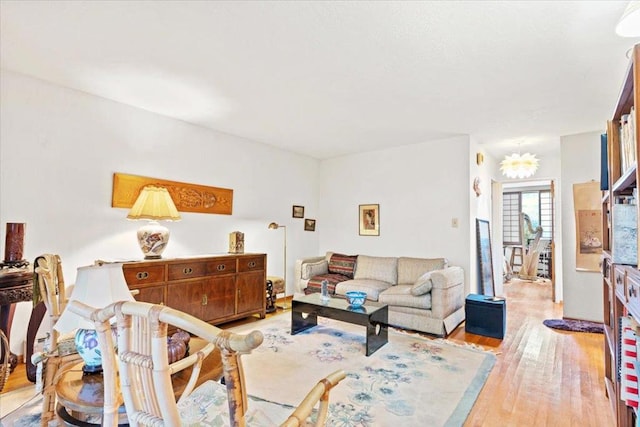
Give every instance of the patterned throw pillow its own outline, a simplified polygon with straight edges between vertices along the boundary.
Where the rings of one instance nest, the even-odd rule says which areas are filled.
[[[420,276],[413,285],[410,290],[412,295],[417,296],[425,294],[431,291],[432,288],[431,271],[429,271]]]
[[[329,273],[340,274],[349,278],[349,279],[353,279],[357,260],[357,256],[352,256],[341,254],[333,254],[330,259],[328,266]]]

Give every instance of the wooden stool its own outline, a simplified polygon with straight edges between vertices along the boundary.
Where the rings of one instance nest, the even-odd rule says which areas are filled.
[[[519,245],[513,245],[515,246],[510,246],[511,248],[510,265],[513,271],[514,266],[522,266],[524,253],[524,250],[523,246]],[[518,263],[515,262],[516,258],[520,258]]]

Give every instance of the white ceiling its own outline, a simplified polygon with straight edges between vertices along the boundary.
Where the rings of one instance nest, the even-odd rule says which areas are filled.
[[[470,134],[495,156],[518,147],[538,154],[558,149],[559,136],[603,129],[612,111],[628,61],[624,53],[640,39],[623,39],[613,32],[627,1],[437,1],[413,2],[252,1],[240,2],[214,1],[0,1],[0,67],[15,71],[178,119],[322,159],[365,150],[417,143],[456,134]]]

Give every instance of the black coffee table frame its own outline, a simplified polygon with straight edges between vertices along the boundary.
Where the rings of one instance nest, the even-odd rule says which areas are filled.
[[[359,325],[366,326],[366,356],[369,356],[388,342],[388,305],[370,301],[366,301],[364,305],[358,308],[352,308],[345,299],[334,297],[327,301],[322,301],[320,293],[315,293],[299,297],[295,297],[292,302],[292,312],[291,334],[294,335],[317,325],[317,317],[323,317]]]

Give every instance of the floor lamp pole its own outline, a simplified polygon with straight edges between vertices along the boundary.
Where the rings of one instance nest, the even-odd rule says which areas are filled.
[[[283,262],[284,268],[283,275],[284,287],[285,299],[284,308],[286,308],[287,286],[287,239],[286,226],[277,224],[276,222],[273,222],[268,225],[268,229],[275,229],[284,228],[284,246],[283,244],[284,254]]]
[[[285,293],[285,300],[287,296],[287,235],[286,226],[279,226],[284,229],[284,272],[283,277],[284,281]]]

